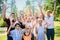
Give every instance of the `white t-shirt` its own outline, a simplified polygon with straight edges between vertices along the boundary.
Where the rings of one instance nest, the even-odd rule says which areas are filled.
[[[46,16],[45,19],[48,24],[50,24],[48,27],[48,29],[53,29],[54,27],[54,15],[49,16],[51,17]]]

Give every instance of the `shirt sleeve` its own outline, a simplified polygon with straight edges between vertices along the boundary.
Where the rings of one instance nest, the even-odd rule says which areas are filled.
[[[5,18],[4,20],[7,24],[9,20],[9,19]]]
[[[51,15],[51,20],[54,21],[54,15]]]
[[[47,20],[47,16],[45,16],[45,20]]]
[[[13,39],[13,33],[15,32],[11,31],[10,30],[10,35]]]

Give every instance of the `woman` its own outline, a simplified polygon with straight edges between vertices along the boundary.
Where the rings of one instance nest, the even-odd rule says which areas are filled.
[[[38,22],[39,20],[39,24],[36,28],[36,36],[37,34],[36,39],[37,40],[44,40],[45,39],[44,28],[42,25],[42,20],[39,19]]]

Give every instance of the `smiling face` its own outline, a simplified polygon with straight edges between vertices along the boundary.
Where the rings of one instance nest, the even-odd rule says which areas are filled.
[[[50,17],[51,12],[52,13],[49,9],[47,12],[47,16]]]
[[[11,18],[15,18],[15,14],[13,13],[11,13],[10,16]]]
[[[18,30],[20,29],[20,26],[18,25],[17,24],[15,28]]]
[[[30,33],[30,32],[29,28],[26,28],[25,30],[25,34],[27,37]]]
[[[50,16],[50,13],[48,11],[47,16],[51,17]]]
[[[27,36],[30,34],[29,31],[26,31],[25,34]]]
[[[41,27],[42,23],[42,20],[40,19],[38,19],[39,24]]]

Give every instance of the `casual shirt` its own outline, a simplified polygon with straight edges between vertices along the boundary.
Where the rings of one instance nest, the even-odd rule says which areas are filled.
[[[10,35],[13,39],[14,40],[22,40],[22,31],[15,29],[16,30],[12,30],[10,33]]]
[[[48,27],[48,29],[53,29],[54,27],[54,15],[49,16],[51,17],[46,16],[45,19],[48,24],[50,24]]]

